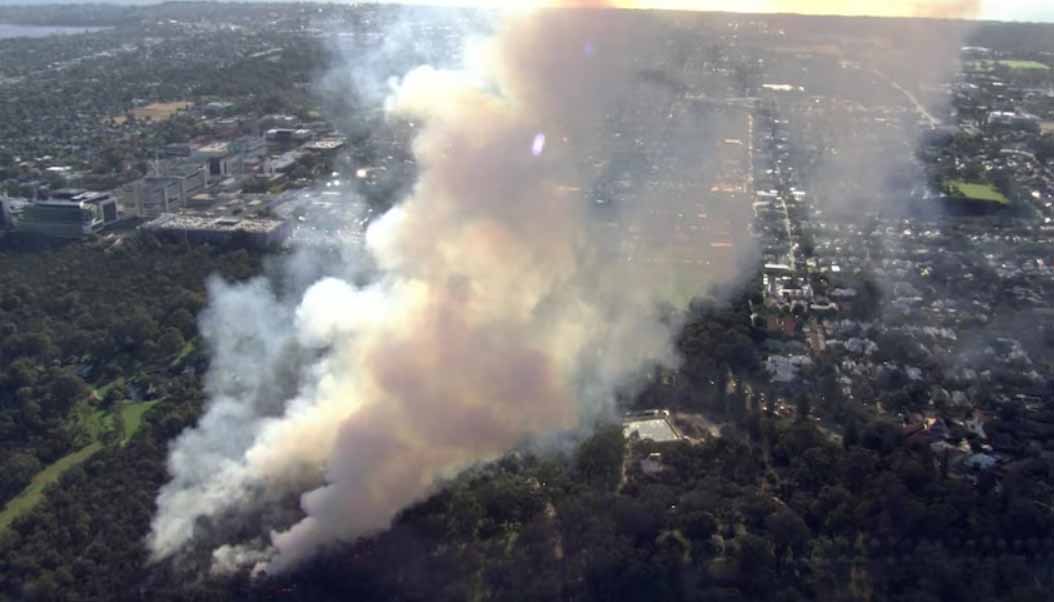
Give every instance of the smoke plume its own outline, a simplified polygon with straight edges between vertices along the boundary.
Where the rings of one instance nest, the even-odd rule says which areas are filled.
[[[593,197],[597,178],[612,178],[611,155],[661,141],[663,156],[636,160],[642,176],[667,165],[705,172],[707,140],[700,135],[679,136],[666,112],[679,95],[658,87],[641,101],[639,71],[656,52],[657,35],[620,14],[542,11],[508,17],[494,36],[470,49],[463,71],[417,67],[402,78],[386,103],[389,117],[417,124],[413,150],[420,172],[410,197],[368,226],[365,248],[380,275],[364,286],[346,277],[325,277],[300,293],[278,293],[268,280],[235,286],[214,281],[201,327],[214,359],[207,383],[210,401],[202,420],[175,441],[169,460],[170,482],[163,488],[148,543],[155,560],[174,556],[218,526],[300,491],[303,518],[288,528],[215,544],[213,570],[221,572],[248,565],[272,573],[288,569],[326,545],[384,528],[399,509],[428,493],[436,481],[468,465],[493,458],[533,436],[587,425],[610,409],[616,388],[632,381],[649,365],[676,363],[670,340],[677,312],[695,292],[731,280],[747,247],[746,220],[702,204],[708,184],[690,177],[675,190],[659,181],[629,189],[616,202]],[[677,220],[698,215],[719,226],[678,237]],[[611,131],[618,119],[633,123],[637,133]],[[749,199],[736,206],[749,214]],[[354,272],[342,265],[334,273]]]

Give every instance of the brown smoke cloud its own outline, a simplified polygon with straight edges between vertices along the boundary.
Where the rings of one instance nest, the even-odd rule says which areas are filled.
[[[413,150],[421,171],[411,196],[368,228],[367,245],[383,276],[364,288],[333,277],[312,285],[294,309],[284,309],[259,281],[247,287],[216,286],[202,327],[213,348],[212,401],[202,423],[179,438],[168,462],[173,479],[161,493],[149,543],[156,559],[172,556],[195,540],[203,518],[219,522],[287,492],[310,491],[302,496],[303,520],[253,542],[230,542],[214,549],[215,570],[224,571],[248,564],[267,571],[285,571],[330,542],[349,539],[385,527],[398,510],[430,491],[436,481],[474,462],[494,458],[531,437],[577,427],[610,410],[616,388],[633,380],[644,366],[677,363],[671,344],[675,321],[659,319],[661,306],[683,306],[692,294],[735,277],[737,259],[751,250],[746,232],[749,195],[731,208],[702,205],[708,185],[690,175],[674,191],[660,178],[627,193],[620,207],[598,207],[590,191],[620,147],[660,146],[662,156],[640,161],[638,178],[649,170],[684,165],[687,174],[704,173],[709,151],[721,131],[673,127],[667,113],[679,95],[660,89],[641,100],[639,70],[660,54],[652,31],[624,15],[542,11],[508,17],[496,35],[475,48],[464,71],[445,71],[423,66],[405,75],[387,102],[390,116],[419,124]],[[283,360],[284,344],[324,351],[323,359],[304,370],[304,383],[272,413],[255,412],[254,400],[275,394],[256,382]],[[718,226],[677,235],[678,224],[704,222]],[[629,105],[621,127],[636,129],[612,132],[609,125]]]

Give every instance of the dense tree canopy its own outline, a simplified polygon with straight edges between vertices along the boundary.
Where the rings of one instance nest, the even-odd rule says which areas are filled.
[[[82,445],[75,417],[117,409],[140,397],[156,401],[134,438],[121,445],[128,424],[116,423],[102,448],[48,489],[42,503],[0,536],[0,600],[471,600],[871,600],[876,602],[1042,600],[1051,586],[1049,564],[1054,551],[1050,464],[1038,457],[1017,467],[1000,483],[985,473],[968,478],[950,476],[938,454],[906,437],[899,424],[855,417],[840,440],[805,416],[830,410],[837,388],[829,383],[798,396],[799,419],[778,417],[760,371],[755,343],[765,339],[748,321],[747,298],[694,306],[677,343],[685,359],[678,371],[660,371],[631,403],[720,416],[729,423],[720,433],[666,444],[623,438],[621,426],[600,424],[590,436],[545,451],[515,452],[498,461],[472,468],[399,514],[390,530],[331,547],[293,573],[258,578],[209,576],[210,547],[193,548],[176,561],[150,565],[144,544],[158,488],[164,483],[166,444],[199,416],[204,400],[201,377],[208,361],[197,348],[195,316],[204,305],[203,279],[214,271],[237,280],[258,272],[261,258],[203,247],[167,246],[142,238],[114,247],[105,243],[71,246],[38,254],[0,255],[0,350],[6,363],[0,377],[0,470],[3,500],[11,499],[42,468]],[[298,501],[290,499],[283,510],[296,517]]]
[[[204,280],[211,272],[241,279],[257,271],[258,257],[201,247],[161,246],[157,241],[129,239],[114,247],[107,242],[75,244],[39,253],[9,251],[0,255],[0,428],[0,453],[8,470],[0,471],[0,504],[17,494],[37,471],[27,467],[44,466],[77,449],[86,427],[73,410],[115,404],[131,395],[129,383],[139,396],[168,382],[171,359],[187,350],[187,340],[196,337],[195,315],[204,304]]]

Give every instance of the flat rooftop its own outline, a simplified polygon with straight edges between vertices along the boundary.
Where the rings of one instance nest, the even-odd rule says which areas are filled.
[[[196,175],[205,169],[205,165],[203,161],[188,160],[169,160],[160,162],[160,175],[151,174],[144,177],[147,182],[169,179],[188,178]]]
[[[230,144],[227,142],[214,142],[199,147],[195,150],[199,153],[204,154],[226,155],[230,153]]]
[[[623,422],[623,435],[628,438],[636,432],[641,439],[650,439],[657,442],[667,442],[680,440],[679,436],[665,418],[647,418],[649,419],[634,420]]]
[[[337,150],[345,146],[345,141],[341,139],[324,139],[307,143],[304,148],[317,151],[328,151]]]
[[[245,232],[266,233],[278,230],[283,226],[284,222],[272,219],[228,216],[217,217],[213,216],[201,216],[181,214],[164,214],[142,226],[149,230],[178,230],[199,231],[232,232],[240,231]]]

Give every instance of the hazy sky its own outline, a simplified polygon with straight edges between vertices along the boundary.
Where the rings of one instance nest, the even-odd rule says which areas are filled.
[[[889,16],[894,15],[918,15],[931,16],[944,12],[943,7],[971,7],[970,14],[948,15],[994,20],[1033,21],[1054,22],[1054,0],[739,0],[733,3],[726,0],[610,0],[613,5],[642,8],[662,8],[749,12],[795,12],[809,14],[840,14]],[[471,5],[493,7],[526,6],[542,4],[606,4],[605,0],[379,0],[398,3],[461,6]],[[97,2],[120,4],[155,4],[159,0],[0,0],[0,6]],[[355,4],[359,0],[343,0]],[[950,13],[958,12],[951,8]]]
[[[726,0],[385,0],[391,2],[435,5],[480,6],[495,8],[525,7],[541,5],[587,5],[610,4],[618,7],[747,12],[764,12],[890,16],[928,16],[993,20],[1036,21],[1054,22],[1054,0],[739,0],[733,3]]]
[[[1013,20],[1054,22],[1054,1],[1050,0],[984,0],[982,12],[982,18],[998,20]]]

